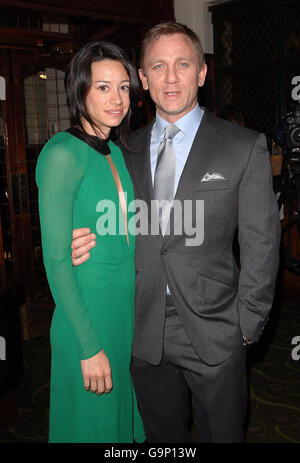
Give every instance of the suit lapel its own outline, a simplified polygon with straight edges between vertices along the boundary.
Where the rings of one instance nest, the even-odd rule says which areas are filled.
[[[135,152],[131,153],[130,158],[131,159],[130,166],[132,177],[135,187],[135,195],[136,205],[138,205],[136,200],[141,200],[147,204],[147,211],[145,211],[148,221],[148,233],[153,233],[158,234],[161,242],[163,238],[160,232],[157,213],[153,203],[154,196],[151,171],[150,154],[150,150],[151,132],[153,123],[144,128],[133,140],[133,145]],[[152,209],[152,203],[153,205],[153,212]]]
[[[180,201],[183,207],[184,203],[182,202],[185,200],[191,199],[199,181],[209,169],[213,156],[221,142],[222,139],[217,132],[217,127],[212,116],[209,112],[205,111],[199,128],[190,151],[188,158],[182,173],[174,199]],[[163,242],[165,244],[174,232],[174,227],[176,227],[176,223],[174,223],[174,212],[172,208],[170,220],[170,235],[165,235]]]
[[[178,185],[177,191],[174,199],[179,200],[183,204],[184,200],[191,199],[199,181],[209,169],[213,156],[221,142],[222,138],[217,131],[218,128],[212,115],[207,111],[205,111],[199,128],[196,135]],[[154,200],[150,160],[150,147],[152,123],[140,131],[133,140],[133,145],[135,152],[130,153],[130,161],[133,180],[135,184],[136,198],[145,201],[148,207],[148,215],[149,223],[151,223],[151,218],[150,214],[151,208],[151,200]],[[170,220],[170,235],[160,236],[164,245],[172,235],[176,226],[174,222],[174,212],[172,208]]]
[[[140,199],[145,201],[149,206],[153,195],[153,190],[151,173],[150,158],[150,147],[152,124],[150,124],[143,129],[136,137],[133,142],[135,152],[132,152],[130,157],[131,161],[131,170],[133,177],[135,185],[136,195],[136,199]]]

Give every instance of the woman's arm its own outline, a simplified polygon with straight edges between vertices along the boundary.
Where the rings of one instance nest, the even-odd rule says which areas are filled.
[[[66,143],[56,142],[52,140],[44,148],[39,158],[36,173],[36,179],[39,190],[39,205],[43,252],[44,262],[51,291],[58,310],[62,310],[67,320],[76,343],[78,356],[83,367],[84,382],[86,389],[90,380],[91,389],[95,389],[95,383],[100,375],[102,383],[104,377],[110,375],[109,362],[102,348],[98,333],[91,320],[86,310],[84,302],[70,257],[71,249],[73,222],[73,207],[75,198],[81,182],[84,171],[84,167],[74,152],[70,149]],[[100,392],[103,392],[101,384],[99,384]]]

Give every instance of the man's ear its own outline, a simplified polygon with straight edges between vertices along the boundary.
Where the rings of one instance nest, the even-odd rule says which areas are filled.
[[[204,85],[207,72],[207,65],[204,63],[199,73],[199,78],[198,83],[199,87],[202,87]]]
[[[144,90],[148,90],[149,89],[148,82],[147,78],[142,69],[140,68],[138,71],[139,76],[142,83],[142,85]]]

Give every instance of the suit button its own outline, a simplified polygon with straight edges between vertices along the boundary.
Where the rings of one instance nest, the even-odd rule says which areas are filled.
[[[161,255],[166,255],[168,253],[167,249],[162,249],[161,251]]]

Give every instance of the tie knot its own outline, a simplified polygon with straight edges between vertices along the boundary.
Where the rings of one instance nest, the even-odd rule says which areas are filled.
[[[176,125],[172,124],[171,124],[167,126],[165,130],[165,139],[168,139],[172,141],[173,139],[180,130]]]

